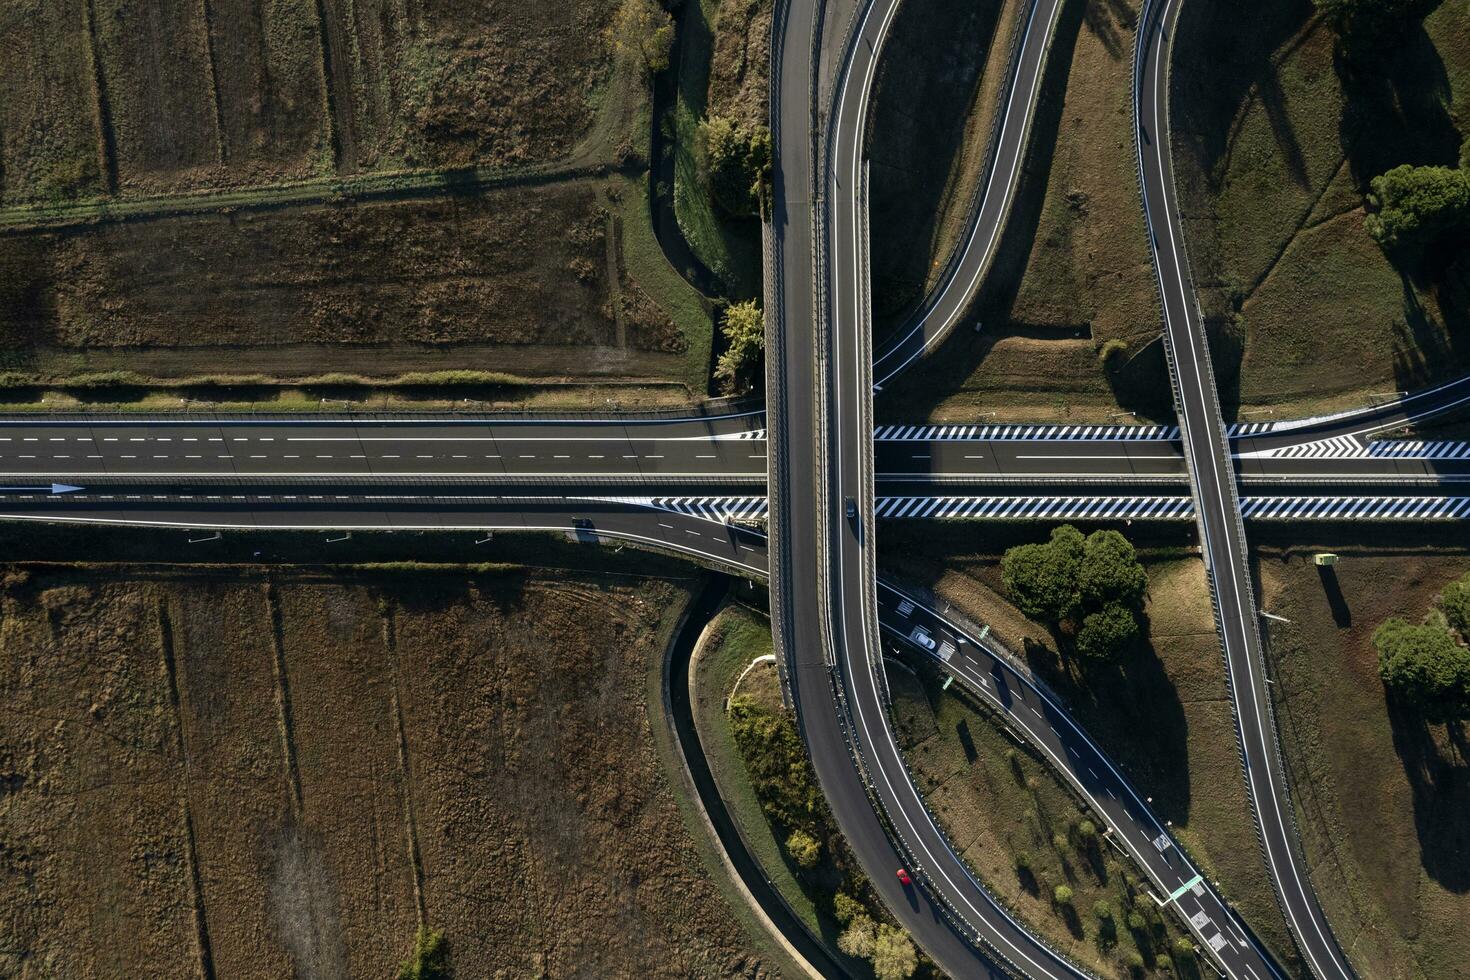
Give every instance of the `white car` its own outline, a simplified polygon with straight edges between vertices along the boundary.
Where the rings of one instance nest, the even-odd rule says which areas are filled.
[[[916,628],[910,638],[917,644],[927,650],[933,652],[936,648],[936,642],[928,632],[922,628]]]

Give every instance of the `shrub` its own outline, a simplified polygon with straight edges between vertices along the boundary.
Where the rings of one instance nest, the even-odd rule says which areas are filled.
[[[766,711],[746,696],[737,696],[732,700],[730,708],[731,729],[764,812],[779,827],[787,829],[804,829],[820,838],[819,828],[828,818],[824,800],[817,786],[801,739],[791,719]]]
[[[1097,830],[1092,821],[1084,819],[1078,826],[1078,833],[1080,838],[1085,842],[1091,842],[1097,837]]]
[[[1448,234],[1465,231],[1470,224],[1470,171],[1439,166],[1416,166],[1404,164],[1372,179],[1368,201],[1372,211],[1365,220],[1366,229],[1386,251],[1396,251],[1412,256]]]
[[[1073,900],[1074,896],[1073,890],[1065,884],[1055,886],[1053,895],[1055,904],[1059,906],[1069,906]]]
[[[1129,348],[1127,342],[1118,338],[1111,338],[1102,345],[1099,351],[1099,362],[1106,370],[1115,371],[1121,367],[1126,358]]]
[[[674,38],[673,17],[653,0],[624,0],[611,25],[612,40],[617,50],[637,61],[649,75],[668,69]]]
[[[822,853],[820,844],[813,836],[799,829],[792,832],[786,840],[786,850],[793,862],[802,869],[811,869],[819,863]]]
[[[1187,956],[1192,955],[1195,951],[1195,947],[1191,940],[1186,937],[1181,936],[1176,939],[1173,945],[1173,950],[1177,956]]]
[[[855,898],[844,892],[839,891],[833,897],[833,913],[838,923],[845,926],[851,923],[857,917],[865,914],[864,908]]]
[[[1439,602],[1448,623],[1463,639],[1470,636],[1470,575],[1466,575],[1447,586],[1441,595]]]
[[[1458,644],[1448,629],[1435,625],[1414,625],[1396,617],[1388,620],[1374,632],[1373,641],[1378,651],[1380,676],[1389,691],[1421,712],[1428,721],[1443,722],[1470,717],[1470,651]]]
[[[398,980],[447,980],[453,976],[448,946],[441,931],[421,927],[417,934],[414,950],[410,958],[402,963],[398,975]]]

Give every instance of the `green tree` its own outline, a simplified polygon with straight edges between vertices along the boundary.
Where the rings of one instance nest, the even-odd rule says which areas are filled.
[[[872,947],[871,959],[876,980],[908,980],[917,969],[917,957],[913,943],[903,930],[887,924],[879,925]]]
[[[1073,902],[1074,893],[1071,887],[1064,884],[1055,886],[1053,895],[1054,901],[1057,906],[1068,906]]]
[[[1470,575],[1466,575],[1447,586],[1440,596],[1439,604],[1450,626],[1464,639],[1470,638]]]
[[[1116,530],[1099,530],[1086,537],[1078,575],[1078,585],[1082,604],[1093,609],[1116,603],[1133,608],[1141,604],[1147,588],[1147,576],[1131,543]]]
[[[772,154],[771,133],[764,126],[744,127],[727,117],[715,116],[705,120],[700,127],[706,176],[712,196],[728,212],[737,217],[752,217],[766,213]]]
[[[1380,676],[1389,691],[1416,707],[1428,721],[1441,722],[1470,718],[1470,651],[1456,642],[1452,634],[1441,626],[1424,624],[1415,625],[1395,616],[1375,630],[1373,641],[1379,655]]]
[[[786,849],[793,862],[799,867],[805,869],[814,868],[819,862],[821,858],[821,845],[814,837],[802,830],[797,829],[788,836],[786,843]]]
[[[1139,625],[1137,617],[1131,609],[1119,603],[1112,603],[1100,610],[1086,615],[1076,638],[1077,649],[1083,656],[1098,660],[1112,660],[1129,647],[1139,635]]]
[[[1387,251],[1413,256],[1445,236],[1470,229],[1470,171],[1439,166],[1416,166],[1404,164],[1372,179],[1367,200],[1371,211],[1365,220],[1365,226],[1374,239]]]
[[[865,914],[855,916],[838,938],[838,946],[841,951],[850,956],[866,959],[873,954],[877,936],[877,927],[873,919]]]
[[[669,68],[674,36],[673,17],[654,0],[623,0],[610,28],[614,45],[618,51],[638,62],[649,76]]]
[[[413,952],[409,958],[401,964],[397,980],[449,980],[453,975],[448,946],[441,931],[421,927],[418,931]]]
[[[764,351],[765,339],[763,314],[755,299],[727,305],[721,320],[721,331],[728,345],[717,361],[715,375],[722,391],[729,395],[751,390]]]
[[[1053,529],[1048,543],[1021,545],[1008,549],[1002,559],[1002,577],[1006,590],[1022,612],[1029,617],[1057,625],[1069,619],[1078,611],[1078,578],[1085,548],[1085,539],[1075,527],[1063,525]]]

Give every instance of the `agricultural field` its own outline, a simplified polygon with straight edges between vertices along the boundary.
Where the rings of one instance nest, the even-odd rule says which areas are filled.
[[[9,97],[0,111],[0,206],[277,183],[377,171],[478,166],[520,169],[563,161],[609,160],[634,139],[627,128],[637,113],[637,78],[615,60],[607,33],[616,0],[583,0],[563,5],[387,0],[371,3],[301,0],[140,3],[136,0],[66,0],[58,4],[24,2],[8,10],[0,80]]]
[[[144,378],[179,379],[252,374],[285,381],[334,373],[377,379],[436,366],[430,355],[444,353],[437,367],[468,367],[513,379],[638,378],[684,383],[695,396],[703,393],[711,331],[708,307],[654,253],[641,186],[629,180],[585,180],[506,187],[476,195],[314,209],[199,216],[101,225],[85,234],[50,232],[6,239],[0,253],[0,336],[5,337],[6,367],[30,385],[57,385],[86,370],[130,371]],[[659,291],[663,305],[648,294],[645,283]]]
[[[1113,667],[1100,669],[1059,653],[1055,638],[1045,626],[1027,619],[1004,597],[1000,557],[1010,545],[1045,540],[1048,529],[1030,524],[1000,525],[975,522],[893,522],[881,529],[884,569],[900,581],[928,590],[975,622],[991,625],[991,636],[1023,659],[1068,705],[1074,718],[1123,769],[1163,819],[1171,820],[1176,836],[1259,936],[1294,973],[1302,973],[1262,859],[1241,772],[1234,726],[1203,567],[1192,551],[1192,528],[1159,525],[1122,528],[1138,548],[1150,582],[1144,615],[1147,643]]]
[[[435,570],[145,566],[9,566],[0,598],[0,670],[9,697],[0,740],[0,933],[0,971],[9,976],[391,976],[422,925],[444,930],[458,975],[770,976],[754,938],[739,927],[667,776],[656,684],[668,635],[689,593],[681,580],[501,567]]]
[[[1252,2],[1244,7],[1185,7],[1177,34],[1175,64],[1208,64],[1206,72],[1174,71],[1172,99],[1176,180],[1180,182],[1190,260],[1214,337],[1212,347],[1223,407],[1300,414],[1363,402],[1371,395],[1415,387],[1466,370],[1463,328],[1470,314],[1466,259],[1416,270],[1397,267],[1365,231],[1363,194],[1372,178],[1401,163],[1455,165],[1470,117],[1470,13],[1463,4],[1445,3],[1363,69],[1351,70],[1334,52],[1334,35],[1307,0]]]
[[[1131,57],[1138,4],[1136,2],[1066,4],[1059,15],[1020,186],[991,274],[970,316],[939,350],[886,389],[879,411],[889,420],[971,420],[981,411],[998,419],[1098,421],[1136,409],[1143,413],[1169,410],[1168,402],[1137,398],[1134,391],[1165,383],[1161,357],[1154,366],[1160,322],[1137,182],[1131,118]],[[946,202],[937,230],[953,237],[973,193],[973,182],[943,175],[912,140],[894,140],[891,178],[874,166],[875,283],[879,281],[880,189],[886,181],[897,190],[916,181],[933,196],[943,188]],[[889,245],[896,262],[913,266],[895,281],[910,284],[875,302],[875,310],[903,309],[919,295],[925,271],[914,263],[927,255],[930,281],[944,263],[951,238],[939,237],[937,247],[915,248],[935,232],[914,228]],[[962,160],[983,153],[991,128],[977,100],[969,127],[951,137]],[[1109,340],[1125,345],[1131,367],[1116,378],[1103,369],[1099,355]],[[926,64],[925,71],[895,75],[895,102],[915,84],[939,84]],[[903,223],[904,199],[896,193],[887,198],[895,227]],[[980,82],[1004,70],[1005,60],[992,53]],[[1002,16],[994,46],[1008,54],[1009,29]],[[925,99],[946,98],[943,89]]]
[[[1412,530],[1315,529],[1315,544],[1277,534],[1257,535],[1255,556],[1263,607],[1291,622],[1269,622],[1267,649],[1275,684],[1277,713],[1313,883],[1338,936],[1365,977],[1466,977],[1462,926],[1470,915],[1470,844],[1464,819],[1470,791],[1463,726],[1434,725],[1387,699],[1371,634],[1391,615],[1416,623],[1434,615],[1436,598],[1446,585],[1470,571],[1470,537],[1455,527]],[[1316,568],[1311,557],[1322,550],[1342,555],[1334,568]]]

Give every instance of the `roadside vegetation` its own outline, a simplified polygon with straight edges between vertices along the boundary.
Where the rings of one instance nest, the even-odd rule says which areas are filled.
[[[1192,525],[1135,521],[1129,528],[1106,523],[1095,529],[1125,532],[1147,577],[1147,591],[1138,617],[1139,637],[1110,661],[1084,656],[1047,621],[1029,618],[1008,597],[1004,571],[1005,551],[1019,545],[1046,544],[1050,535],[1033,523],[893,521],[881,528],[881,566],[898,580],[931,590],[935,596],[975,622],[991,626],[990,637],[1012,651],[1063,700],[1078,722],[1119,765],[1200,866],[1292,976],[1306,976],[1276,901],[1261,854],[1242,775],[1234,726],[1204,570],[1193,550]]]
[[[905,660],[888,664],[895,728],[915,779],[963,857],[994,894],[1056,948],[1100,975],[1122,977],[1166,976],[1197,977],[1207,974],[1196,958],[1182,922],[1160,910],[1135,866],[1108,843],[1096,818],[1042,760],[1006,731],[1004,724],[957,683],[945,690],[946,675],[925,658],[910,669]]]
[[[1318,528],[1315,542],[1303,542],[1300,533],[1268,532],[1253,535],[1263,608],[1290,621],[1268,620],[1265,627],[1277,716],[1313,884],[1361,976],[1464,977],[1463,925],[1470,917],[1470,836],[1464,816],[1470,804],[1470,767],[1467,763],[1463,614],[1470,557],[1470,537],[1457,523],[1409,528],[1399,526]],[[1336,566],[1317,567],[1312,556],[1325,551],[1341,554]]]
[[[1382,392],[1416,388],[1467,369],[1466,325],[1470,322],[1470,197],[1461,160],[1470,114],[1470,12],[1464,4],[1397,0],[1304,0],[1280,3],[1250,1],[1245,6],[1184,8],[1176,37],[1176,64],[1210,64],[1209,72],[1174,71],[1172,96],[1176,175],[1182,189],[1189,255],[1213,339],[1214,364],[1225,410],[1245,417],[1298,414],[1356,404]]]
[[[694,708],[701,738],[720,791],[750,849],[797,916],[859,976],[871,975],[880,980],[937,975],[903,930],[892,922],[844,843],[818,786],[793,719],[782,705],[775,664],[755,661],[772,653],[769,620],[749,608],[731,603],[722,610],[708,630],[696,667]]]
[[[764,216],[771,159],[768,100],[768,45],[771,26],[771,0],[682,0],[677,96],[668,119],[661,122],[671,137],[665,149],[674,155],[672,196],[678,227],[694,255],[715,279],[711,286],[723,297],[739,301],[760,295],[762,282],[760,219]]]

